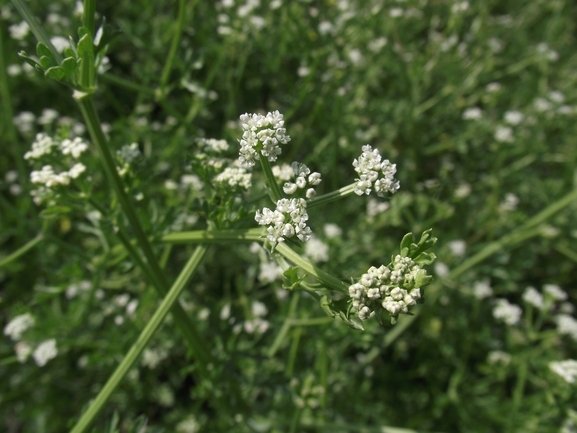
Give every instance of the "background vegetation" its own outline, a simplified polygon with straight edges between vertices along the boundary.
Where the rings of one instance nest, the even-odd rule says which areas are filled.
[[[346,281],[390,260],[405,232],[420,233],[432,226],[437,237],[435,283],[426,290],[426,301],[415,316],[401,318],[396,326],[369,320],[363,333],[325,315],[316,300],[299,291],[285,291],[267,252],[246,243],[213,246],[179,300],[218,360],[214,375],[203,381],[170,315],[93,425],[99,431],[128,431],[146,420],[149,432],[244,431],[272,432],[453,431],[577,432],[576,384],[554,372],[549,363],[577,358],[576,286],[577,240],[577,101],[576,4],[568,0],[531,0],[450,2],[438,0],[198,1],[167,2],[144,0],[130,2],[97,1],[97,18],[123,30],[111,44],[98,75],[95,102],[113,151],[136,142],[141,153],[124,179],[147,233],[154,238],[169,232],[207,228],[207,217],[218,219],[218,208],[192,167],[200,138],[225,139],[231,146],[230,157],[236,157],[240,114],[280,110],[292,140],[283,150],[282,161],[300,160],[324,177],[317,190],[324,194],[354,181],[353,161],[367,142],[396,164],[402,189],[389,200],[353,196],[310,212],[309,226],[328,249],[328,257],[317,257],[318,267]],[[0,429],[7,432],[61,432],[70,427],[101,388],[161,302],[113,229],[122,218],[93,146],[82,156],[90,177],[82,186],[86,195],[69,197],[51,209],[31,201],[30,166],[23,158],[38,132],[90,140],[70,90],[23,64],[17,51],[35,52],[35,37],[18,26],[23,20],[11,3],[2,5],[0,60],[2,149],[0,156],[0,312],[4,325],[19,314],[32,313],[36,323],[23,335],[31,345],[55,338],[58,355],[43,366],[15,358],[15,342],[5,334],[0,343]],[[29,0],[28,5],[50,36],[77,37],[79,5],[67,0],[48,2]],[[169,279],[174,281],[194,247],[154,244]],[[225,410],[214,403],[216,394],[227,401],[226,375],[235,376],[248,409]],[[518,321],[498,317],[499,298],[523,308]],[[542,309],[524,295],[529,285],[545,296]],[[258,190],[241,204],[248,212],[255,209]],[[32,241],[31,248],[17,258],[10,255]],[[240,225],[257,227],[249,217]]]

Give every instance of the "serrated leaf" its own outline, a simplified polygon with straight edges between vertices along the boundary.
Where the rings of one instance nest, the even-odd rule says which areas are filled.
[[[422,267],[423,266],[427,265],[431,265],[436,259],[436,255],[433,253],[429,253],[423,252],[413,259],[415,263]]]
[[[298,267],[291,267],[283,272],[282,279],[283,277],[283,282],[282,287],[287,290],[293,290],[298,287],[302,279],[298,275]]]
[[[57,67],[52,67],[48,69],[44,72],[46,77],[60,81],[66,78],[66,74],[65,70],[61,67],[59,66],[55,66]]]
[[[412,242],[408,242],[407,238],[409,234],[404,237],[401,243],[401,250],[407,248],[405,257],[409,257],[414,259],[420,255],[424,251],[432,247],[436,242],[437,238],[431,236],[432,229],[428,229],[422,233],[421,237],[418,244]],[[409,245],[405,244],[409,243]]]

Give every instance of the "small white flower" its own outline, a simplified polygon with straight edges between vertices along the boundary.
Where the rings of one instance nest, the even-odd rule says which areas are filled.
[[[447,245],[452,254],[457,257],[462,257],[465,255],[466,249],[466,242],[463,240],[456,240],[452,241],[449,241]]]
[[[561,289],[559,285],[553,284],[546,284],[543,286],[543,290],[545,294],[556,301],[565,301],[568,297],[567,293]]]
[[[491,287],[489,278],[484,280],[476,281],[473,285],[473,295],[478,299],[483,299],[489,297],[493,295],[493,291]]]
[[[270,283],[278,279],[283,273],[283,269],[275,262],[267,262],[259,264],[259,274],[258,278],[261,283],[265,284]]]
[[[496,82],[491,82],[493,83],[489,83],[485,88],[485,89],[488,93],[492,93],[496,92],[500,90],[502,86],[500,83]]]
[[[34,351],[32,355],[35,361],[38,366],[43,367],[50,360],[57,356],[58,352],[55,339],[50,339],[42,342]]]
[[[38,124],[43,125],[47,125],[51,124],[58,118],[59,114],[56,110],[50,109],[43,109],[41,116],[37,119]]]
[[[488,363],[493,364],[501,364],[508,365],[513,357],[511,355],[505,352],[501,351],[492,351],[488,353],[487,359]]]
[[[283,116],[278,110],[270,113],[265,116],[258,114],[250,114],[246,113],[240,116],[241,125],[244,132],[240,144],[239,159],[242,165],[248,167],[254,166],[259,153],[263,156],[267,158],[269,162],[274,162],[282,152],[279,144],[286,144],[290,141],[290,137],[285,132]]]
[[[325,234],[327,238],[331,239],[342,235],[342,230],[337,224],[331,223],[326,223],[323,228]]]
[[[24,313],[13,318],[4,328],[4,335],[9,336],[12,340],[17,341],[21,339],[23,333],[34,325],[35,323],[34,317],[29,313]]]
[[[557,329],[560,334],[568,335],[577,342],[577,320],[571,316],[567,314],[558,314],[555,318],[557,325]]]
[[[468,108],[463,112],[462,117],[465,120],[477,120],[481,119],[483,114],[481,109],[477,107],[471,107],[473,108]]]
[[[324,243],[315,237],[312,237],[305,245],[305,249],[304,254],[311,259],[312,262],[324,262],[328,261],[329,257],[328,252],[328,246]]]
[[[353,161],[353,166],[359,177],[356,181],[356,188],[354,191],[357,195],[370,194],[373,188],[379,197],[384,197],[387,192],[393,194],[401,187],[399,181],[395,181],[396,168],[396,164],[391,164],[389,160],[383,160],[378,150],[367,144],[362,147],[363,152],[359,158]]]
[[[493,315],[495,319],[501,320],[510,326],[517,324],[520,320],[522,312],[522,308],[514,304],[509,303],[509,301],[503,298],[497,299],[496,305],[493,310]]]
[[[14,348],[18,362],[20,363],[24,363],[28,359],[32,352],[32,347],[27,342],[21,341],[16,344]]]
[[[511,143],[515,141],[514,134],[513,136],[513,131],[510,127],[499,125],[495,130],[494,137],[498,142]]]
[[[562,377],[567,383],[572,384],[576,383],[577,377],[577,360],[568,359],[563,361],[551,362],[549,364],[549,368],[555,373]]]
[[[514,110],[512,111],[507,111],[504,116],[504,118],[505,122],[511,125],[518,125],[524,120],[525,116],[519,111]]]
[[[545,306],[544,299],[542,295],[533,287],[527,287],[522,297],[524,301],[528,303],[541,310],[543,310]]]
[[[10,35],[11,38],[17,40],[23,40],[28,34],[30,30],[30,28],[26,21],[23,21],[18,24],[14,24],[10,26],[8,28]]]

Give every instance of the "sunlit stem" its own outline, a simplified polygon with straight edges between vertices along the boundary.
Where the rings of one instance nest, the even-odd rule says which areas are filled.
[[[270,163],[266,157],[259,153],[259,158],[265,177],[270,192],[271,198],[275,203],[279,200],[283,198],[283,195],[275,177],[274,177]]]
[[[317,206],[326,204],[335,201],[353,194],[356,187],[356,183],[353,183],[330,193],[319,196],[307,202],[307,208],[311,208]]]
[[[166,296],[129,351],[108,380],[88,409],[82,416],[76,425],[71,431],[71,433],[81,433],[85,432],[106,403],[147,345],[150,340],[163,322],[166,316],[177,300],[180,294],[201,262],[207,248],[206,246],[198,246],[176,280]]]

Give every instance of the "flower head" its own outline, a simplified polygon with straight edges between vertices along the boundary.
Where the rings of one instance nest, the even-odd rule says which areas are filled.
[[[28,329],[34,326],[35,322],[34,317],[29,313],[25,313],[15,317],[5,326],[4,331],[4,335],[9,336],[12,340],[17,341],[21,339],[23,333]]]
[[[349,286],[349,294],[352,306],[361,320],[366,320],[377,310],[386,310],[392,317],[394,322],[399,314],[408,314],[410,307],[421,301],[421,283],[426,281],[427,273],[409,257],[397,255],[388,266],[372,267],[368,269],[367,273],[363,274],[358,282]]]
[[[306,201],[301,198],[296,198],[292,199],[281,199],[277,201],[277,208],[273,212],[271,209],[265,208],[256,212],[255,219],[260,225],[269,225],[267,238],[273,243],[283,242],[286,238],[290,238],[295,236],[302,241],[305,242],[310,239],[312,232],[310,228],[306,224],[308,217],[306,209]]]
[[[265,116],[258,114],[251,114],[245,113],[239,117],[242,123],[243,135],[240,141],[241,148],[239,154],[239,159],[242,165],[249,167],[254,166],[259,153],[271,162],[276,161],[278,156],[283,152],[278,144],[285,144],[289,142],[290,138],[286,133],[284,125],[283,115],[278,111],[270,112]]]
[[[395,181],[396,168],[396,164],[391,164],[389,160],[383,160],[378,150],[367,144],[362,147],[363,152],[359,158],[354,160],[353,163],[355,170],[359,175],[354,192],[358,195],[369,195],[373,188],[379,197],[384,197],[386,192],[395,193],[400,187],[399,181]]]

